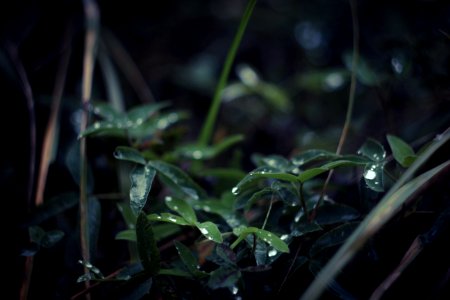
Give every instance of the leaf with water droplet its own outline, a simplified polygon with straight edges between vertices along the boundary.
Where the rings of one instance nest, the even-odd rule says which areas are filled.
[[[146,164],[146,162],[144,158],[139,151],[133,148],[124,146],[120,146],[116,148],[114,152],[114,157],[119,160],[123,160],[133,162],[144,165]]]
[[[190,249],[183,244],[177,241],[174,241],[175,246],[181,259],[183,263],[186,267],[189,272],[194,276],[198,278],[200,278],[208,276],[208,273],[199,270],[200,266],[199,265],[196,257],[191,253]]]
[[[387,139],[395,159],[400,165],[404,167],[408,167],[414,162],[417,157],[414,152],[414,151],[411,146],[410,146],[400,138],[393,135],[387,135]]]
[[[259,167],[264,167],[264,166],[276,169],[280,172],[288,172],[292,171],[295,167],[291,162],[282,156],[278,155],[274,155],[264,156],[257,154],[253,154],[251,158],[255,165]]]
[[[273,233],[265,230],[254,227],[249,227],[241,226],[243,227],[233,229],[233,233],[239,237],[231,246],[233,250],[239,243],[241,241],[247,237],[247,235],[254,233],[259,238],[277,250],[281,252],[289,253],[289,249],[288,245],[281,239]]]
[[[146,272],[150,275],[155,275],[158,273],[160,266],[160,255],[153,232],[151,222],[147,218],[145,214],[141,212],[138,217],[136,225],[136,230],[137,244],[139,256],[141,262]]]
[[[161,109],[169,106],[171,104],[168,102],[159,102],[157,103],[153,103],[136,106],[131,109],[127,112],[127,119],[135,124],[139,125],[146,121],[147,120],[154,114]]]
[[[358,151],[358,154],[362,155],[366,157],[375,162],[383,162],[386,156],[386,152],[384,148],[380,143],[373,139],[369,138],[361,147]]]
[[[360,216],[359,212],[353,208],[349,206],[342,204],[332,203],[334,204],[326,203],[317,209],[315,221],[319,225],[328,225],[350,221],[354,220]]]
[[[204,160],[211,159],[217,156],[235,144],[243,140],[244,139],[243,135],[232,135],[215,144],[211,146],[200,146],[196,144],[186,145],[178,148],[176,152],[180,155],[187,158],[197,160]]]
[[[165,199],[165,204],[172,210],[176,212],[184,218],[184,219],[192,224],[194,224],[197,222],[197,218],[195,213],[193,209],[185,200],[175,197],[167,196]]]
[[[111,121],[123,118],[123,115],[116,111],[112,105],[102,102],[97,102],[95,101],[91,103],[91,109],[94,114],[108,121]]]
[[[317,239],[311,247],[309,253],[311,257],[313,257],[326,248],[327,248],[341,244],[352,234],[355,229],[360,223],[355,222],[353,223],[347,223],[339,226],[327,232]]]
[[[212,289],[224,288],[225,287],[231,288],[234,286],[241,276],[241,273],[239,269],[230,267],[231,266],[222,266],[210,273],[210,277],[208,282],[208,286]]]
[[[195,200],[206,198],[206,192],[199,186],[183,171],[179,168],[175,166],[162,161],[151,161],[147,163],[149,165],[158,171],[158,174],[161,180],[165,184],[171,189],[176,192],[186,195]]]
[[[223,241],[222,235],[217,226],[217,225],[209,221],[201,223],[198,222],[195,224],[202,234],[208,239],[213,241],[217,243],[222,243]]]
[[[156,214],[149,214],[147,218],[151,221],[155,221],[164,222],[185,226],[191,225],[191,223],[187,221],[183,218],[179,216],[169,213],[161,213],[160,215]]]
[[[296,166],[302,166],[311,162],[322,160],[330,160],[340,157],[334,153],[325,150],[317,149],[311,149],[298,154],[292,157],[291,160],[292,164]]]
[[[363,176],[366,184],[369,188],[377,192],[383,192],[384,190],[384,163],[382,162],[380,163],[371,163],[367,164],[364,170]]]
[[[135,215],[138,215],[145,205],[146,204],[148,195],[152,186],[153,181],[156,173],[155,169],[148,165],[143,166],[137,164],[130,174],[131,185],[130,192],[130,204],[131,208]]]

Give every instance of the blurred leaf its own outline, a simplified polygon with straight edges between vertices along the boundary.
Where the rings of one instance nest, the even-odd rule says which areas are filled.
[[[50,230],[52,231],[47,231],[42,239],[40,244],[42,247],[49,248],[53,246],[63,238],[65,234],[62,231],[58,230]]]
[[[73,142],[70,146],[66,154],[66,160],[65,158],[66,165],[75,183],[79,186],[80,182],[81,175],[80,170],[81,163],[80,162],[80,146],[78,142]],[[94,185],[94,178],[91,167],[88,164],[87,171],[87,182],[86,189],[87,193],[92,193]]]
[[[130,174],[131,185],[130,192],[130,206],[134,214],[138,215],[146,204],[148,195],[152,186],[153,181],[156,173],[155,169],[153,169],[151,165],[147,165],[143,166],[137,164]]]
[[[216,177],[220,179],[228,179],[232,180],[239,181],[246,176],[246,173],[239,169],[227,168],[215,168],[213,169],[205,169],[197,171],[197,174],[201,176],[209,176]]]
[[[186,195],[195,200],[201,199],[206,197],[206,192],[199,186],[183,171],[179,168],[173,165],[166,163],[162,161],[152,161],[148,162],[148,166],[149,165],[157,170],[160,176],[162,181],[175,191],[181,192]]]
[[[213,241],[217,243],[222,243],[223,239],[221,233],[215,224],[209,221],[201,223],[197,222],[196,225],[197,227],[204,236],[208,239]]]
[[[232,266],[235,266],[237,261],[237,259],[236,255],[233,251],[228,245],[222,244],[217,244],[215,250],[216,248],[216,253],[218,257],[219,257],[226,263]]]
[[[91,107],[94,114],[108,121],[111,121],[123,118],[123,115],[116,111],[111,104],[102,102],[92,102],[92,106]]]
[[[120,231],[115,237],[116,240],[120,240],[135,241],[133,242],[137,241],[136,230],[132,229],[128,229],[126,230]]]
[[[317,239],[311,247],[309,253],[311,257],[315,256],[321,251],[326,248],[338,245],[344,242],[352,233],[358,225],[358,223],[348,223],[339,226],[329,231]]]
[[[282,156],[278,155],[274,155],[264,156],[256,154],[252,155],[252,161],[259,167],[267,166],[276,169],[281,172],[292,172],[292,171],[295,167],[291,162]]]
[[[140,260],[146,272],[151,275],[155,275],[158,273],[160,266],[160,255],[153,232],[151,223],[147,218],[145,214],[141,212],[138,217],[136,225],[136,230],[137,244]]]
[[[36,212],[33,212],[32,216],[27,224],[31,225],[34,224],[38,224],[52,217],[56,216],[78,204],[79,199],[79,195],[73,192],[69,192],[58,195],[54,197],[48,201],[44,202],[44,204],[36,208]]]
[[[404,167],[408,167],[413,163],[416,158],[416,156],[413,149],[405,142],[401,139],[395,136],[391,135],[387,135],[387,139],[393,153],[393,155],[395,159],[400,165]]]
[[[243,140],[244,139],[243,135],[233,135],[224,139],[218,143],[212,146],[204,146],[195,144],[191,145],[182,146],[177,149],[177,153],[184,157],[197,160],[201,160],[210,159],[215,157],[223,152],[235,144]]]
[[[165,201],[166,205],[172,210],[177,212],[179,214],[188,222],[192,224],[196,223],[197,222],[197,218],[195,213],[192,207],[185,201],[179,198],[168,196],[165,199]]]
[[[133,212],[130,205],[128,203],[122,202],[118,202],[117,205],[119,211],[124,219],[126,224],[129,229],[135,229],[135,226],[137,219],[136,215]]]
[[[104,276],[100,270],[95,266],[90,263],[90,262],[82,260],[79,260],[78,263],[79,263],[85,267],[89,272],[91,276],[86,276],[89,277],[88,280],[93,279],[103,279],[104,277]]]
[[[210,277],[208,282],[208,286],[212,289],[224,288],[226,287],[230,288],[234,286],[241,276],[241,272],[238,269],[229,267],[219,267],[219,268],[210,273]]]
[[[381,162],[385,159],[386,155],[386,152],[383,146],[378,142],[372,139],[368,139],[362,146],[358,151],[358,154],[362,155],[366,157],[375,162]]]
[[[192,225],[183,218],[179,216],[168,213],[161,213],[161,215],[153,214],[148,215],[148,220],[153,221],[155,221],[166,222],[183,226]]]
[[[160,269],[158,275],[163,275],[174,276],[191,278],[192,277],[190,273],[184,271],[179,269]]]
[[[30,240],[35,243],[39,245],[40,245],[42,240],[45,236],[46,232],[41,227],[37,226],[32,226],[28,228],[30,239]]]
[[[157,224],[152,226],[153,229],[155,240],[159,241],[172,235],[179,232],[180,230],[179,226],[177,226],[173,224]]]
[[[381,79],[374,71],[363,57],[359,57],[359,61],[357,66],[356,75],[359,81],[368,86],[374,86],[378,85],[381,81]],[[353,58],[351,53],[346,53],[344,56],[344,62],[348,69],[351,70],[352,68],[352,62]]]
[[[127,112],[127,120],[133,123],[134,126],[139,125],[143,123],[150,117],[158,111],[162,109],[163,108],[167,107],[171,104],[168,102],[157,102],[159,103],[154,103],[146,104],[134,107]]]
[[[378,163],[370,163],[366,165],[363,176],[367,186],[371,189],[377,192],[383,192],[384,190],[384,164],[385,163],[382,162]]]
[[[133,148],[124,146],[120,146],[116,148],[114,152],[114,157],[119,160],[123,160],[137,163],[138,164],[145,165],[146,163],[145,159],[144,158],[141,154],[140,152]]]
[[[183,263],[191,274],[198,278],[204,277],[209,275],[206,272],[200,271],[200,267],[197,260],[191,252],[190,249],[181,243],[177,241],[174,241],[175,246]]]
[[[270,83],[265,82],[261,82],[253,89],[266,100],[270,105],[276,109],[284,112],[288,112],[292,105],[291,101],[286,92],[278,86]]]
[[[319,225],[328,225],[345,222],[354,220],[360,216],[359,212],[353,208],[349,206],[342,204],[336,204],[338,203],[330,204],[326,203],[318,208],[316,214],[315,221]]]
[[[321,228],[316,222],[310,222],[306,220],[304,218],[299,220],[299,222],[293,222],[291,225],[291,231],[292,229],[291,235],[297,237],[302,236],[308,233],[314,232],[322,230],[322,226]]]

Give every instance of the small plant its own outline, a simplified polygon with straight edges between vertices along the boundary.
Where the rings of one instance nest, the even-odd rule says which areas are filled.
[[[252,171],[242,165],[242,146],[249,137],[245,133],[229,134],[226,130],[215,135],[221,101],[255,97],[265,106],[286,114],[294,106],[284,88],[261,79],[249,65],[239,65],[237,71],[240,82],[227,83],[240,45],[257,0],[249,0],[222,69],[209,110],[199,132],[187,135],[186,123],[192,116],[191,112],[177,109],[170,101],[153,101],[125,110],[122,102],[91,101],[93,62],[95,58],[95,43],[98,33],[94,2],[85,1],[87,17],[90,21],[86,35],[83,83],[83,107],[77,144],[68,150],[66,159],[69,170],[79,188],[79,193],[66,193],[44,203],[36,200],[37,208],[26,224],[30,241],[22,255],[27,257],[27,268],[33,268],[33,256],[45,255],[46,248],[63,247],[60,243],[74,225],[65,219],[54,223],[66,228],[45,230],[41,224],[58,217],[76,207],[77,231],[65,245],[65,251],[75,247],[77,257],[67,258],[74,266],[73,282],[78,284],[72,300],[89,295],[93,298],[149,299],[242,299],[287,297],[291,299],[317,299],[325,292],[327,296],[348,299],[370,297],[378,300],[396,281],[398,277],[419,253],[448,227],[448,208],[436,212],[438,216],[425,233],[418,235],[397,265],[381,271],[372,266],[381,259],[378,254],[377,237],[396,218],[403,219],[414,213],[421,203],[427,204],[433,196],[433,184],[440,182],[450,169],[450,162],[444,153],[450,138],[450,130],[411,145],[398,136],[388,134],[384,140],[365,137],[356,150],[341,154],[351,123],[357,80],[369,85],[379,84],[364,60],[359,58],[359,36],[355,1],[351,1],[354,32],[353,55],[343,58],[350,63],[350,71],[334,70],[299,78],[300,85],[316,91],[328,83],[327,90],[339,80],[351,83],[346,119],[336,152],[327,147],[298,147],[290,155],[260,154],[263,149],[252,149],[246,160],[252,164]],[[99,154],[115,173],[117,186],[110,185],[108,193],[94,193],[95,182],[89,159],[89,143],[104,143],[111,152]],[[380,272],[363,292],[349,283],[360,274],[357,266],[348,273],[346,267],[352,260]],[[115,263],[109,264],[95,254],[99,246],[120,256]],[[101,214],[103,206],[112,206],[113,224],[107,224]],[[101,245],[101,234],[114,238],[119,251],[111,249],[116,245]],[[117,82],[110,75],[105,81],[111,95],[115,92]],[[26,298],[27,280],[21,298]],[[103,68],[108,68],[108,62],[103,60]]]

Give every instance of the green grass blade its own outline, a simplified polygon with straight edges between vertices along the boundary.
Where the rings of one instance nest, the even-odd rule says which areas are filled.
[[[198,144],[204,146],[208,144],[210,140],[212,135],[215,122],[216,121],[220,105],[223,91],[226,85],[232,65],[235,59],[238,48],[240,44],[246,28],[256,3],[256,0],[249,0],[240,23],[236,34],[229,50],[217,85],[215,91],[210,109],[198,140]]]
[[[401,209],[402,205],[406,203],[412,196],[424,189],[433,178],[443,172],[450,170],[450,160],[421,175],[399,188],[392,188],[391,190],[363,221],[348,239],[345,243],[322,270],[304,294],[301,299],[317,299],[326,288],[327,286],[354,255],[358,249],[362,247],[367,240],[372,236],[394,215]],[[405,173],[406,176],[410,175]]]

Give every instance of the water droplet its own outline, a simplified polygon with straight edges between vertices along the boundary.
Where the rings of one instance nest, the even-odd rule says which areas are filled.
[[[205,235],[209,234],[209,231],[205,228],[199,228],[199,229],[203,235]]]
[[[203,153],[199,150],[195,150],[194,152],[193,150],[192,157],[195,159],[201,159],[203,157]]]
[[[270,233],[268,233],[267,236],[270,237],[273,235]]]
[[[232,190],[232,194],[237,195],[239,192],[239,188],[237,187],[233,187]]]
[[[393,69],[397,74],[401,74],[403,72],[404,68],[404,67],[400,59],[396,57],[393,57],[391,60],[391,64]]]
[[[284,234],[279,238],[284,241],[285,240],[290,236],[288,234]]]
[[[134,229],[135,227],[135,225],[130,223],[129,226],[128,224],[129,229]]]
[[[168,217],[168,220],[173,222],[177,222],[177,220],[176,219],[172,217]]]
[[[273,256],[277,255],[277,250],[273,249],[269,251],[268,254],[269,257],[275,257]]]
[[[138,118],[136,121],[136,125],[141,125],[143,123],[143,119],[142,118]]]
[[[160,216],[156,216],[157,219],[162,219],[162,217]]]
[[[343,77],[340,73],[334,72],[335,73],[331,73],[325,77],[325,86],[327,90],[334,90],[340,87],[341,87],[344,82],[344,78]]]
[[[233,286],[232,289],[232,294],[235,295],[238,293],[239,289],[238,290],[237,286]]]
[[[374,172],[374,171],[370,169],[368,170],[364,173],[364,177],[369,180],[374,180],[372,179],[376,178],[376,172]]]
[[[126,127],[129,127],[133,126],[133,122],[129,120],[129,121],[126,122]]]
[[[87,268],[92,268],[93,266],[91,263],[87,262],[85,264],[86,269]]]
[[[174,205],[176,206],[173,206],[173,208],[174,210],[178,210],[179,209],[178,206]]]
[[[303,214],[297,214],[294,220],[295,222],[299,222],[302,215]]]
[[[203,209],[204,211],[209,212],[211,211],[211,208],[208,206],[204,206]]]
[[[167,196],[165,199],[166,202],[168,202],[172,201],[172,197],[171,196]]]

